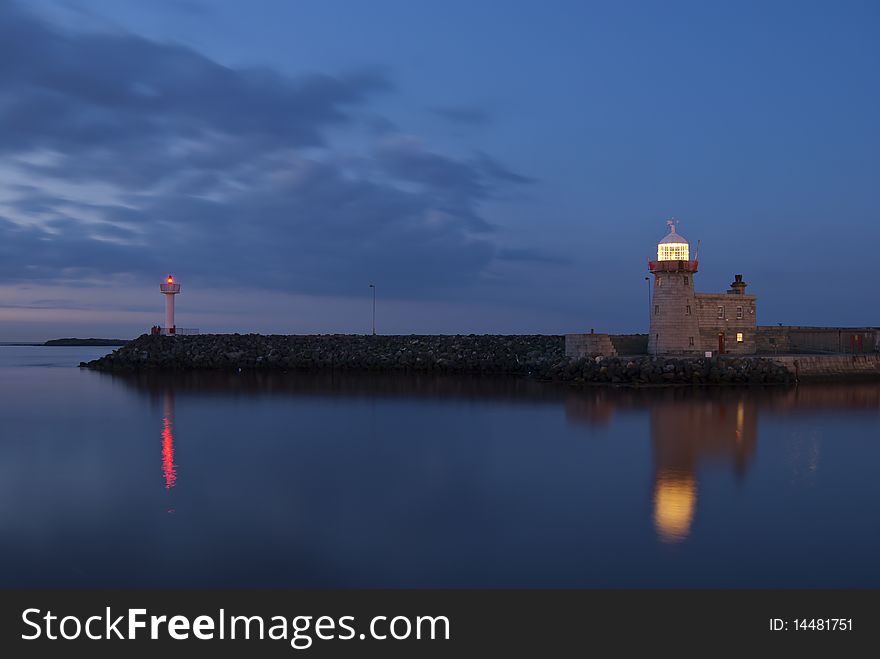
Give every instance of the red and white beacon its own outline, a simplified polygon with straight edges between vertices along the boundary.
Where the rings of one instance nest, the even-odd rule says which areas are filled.
[[[166,303],[165,324],[164,333],[170,335],[175,334],[176,328],[174,316],[175,307],[174,296],[180,293],[180,284],[175,282],[172,275],[168,275],[167,279],[160,285],[160,291],[165,297]]]

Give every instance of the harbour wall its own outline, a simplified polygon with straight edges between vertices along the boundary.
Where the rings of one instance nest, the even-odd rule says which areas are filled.
[[[819,355],[808,354],[794,355],[776,355],[772,359],[783,366],[793,373],[798,381],[832,381],[841,380],[880,379],[880,353],[871,354],[853,354]]]
[[[785,326],[757,326],[757,353],[801,354],[810,353],[819,354],[864,353],[868,354],[880,351],[880,328],[872,327],[831,327]]]

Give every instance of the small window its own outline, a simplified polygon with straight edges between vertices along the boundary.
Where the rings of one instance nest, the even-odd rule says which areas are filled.
[[[769,344],[772,345],[776,345],[776,338],[769,338]]]
[[[718,307],[718,312],[717,317],[722,320],[725,316],[724,309],[723,305]]]
[[[688,276],[684,276],[684,284],[687,286],[689,283],[689,278]]]
[[[659,341],[659,334],[655,334],[655,341]]]
[[[692,337],[689,337],[689,346],[692,347],[695,345],[694,337],[690,336]]]
[[[742,319],[743,317],[743,308],[742,306],[738,306],[737,309],[737,319]]]
[[[740,332],[736,334],[736,342],[738,343],[742,343],[743,341],[743,333]]]
[[[655,305],[654,308],[654,313],[655,315],[659,314],[659,305]]]
[[[692,306],[688,305],[686,307],[686,315],[691,315],[691,307]]]
[[[656,286],[662,286],[662,278],[658,277],[656,280]]]

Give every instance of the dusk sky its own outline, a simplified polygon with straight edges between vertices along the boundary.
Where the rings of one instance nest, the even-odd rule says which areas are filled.
[[[880,325],[876,255],[880,241],[880,5],[876,2],[669,2],[225,0],[43,0],[0,4],[0,342],[67,336],[132,337],[163,321],[160,281],[172,272],[184,286],[177,300],[177,325],[207,332],[369,332],[371,283],[377,284],[379,333],[560,333],[584,331],[645,332],[647,319],[646,264],[672,215],[694,250],[701,239],[698,292],[723,291],[740,272],[758,297],[758,324]]]

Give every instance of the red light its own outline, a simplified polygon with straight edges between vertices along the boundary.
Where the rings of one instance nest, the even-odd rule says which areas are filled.
[[[172,282],[173,284],[173,277],[169,275],[167,279],[167,283],[171,284]]]
[[[163,419],[162,440],[162,471],[164,476],[166,489],[172,489],[176,482],[176,466],[174,462],[174,448],[173,423],[170,416],[166,415]]]

